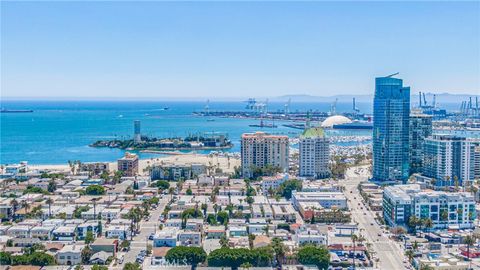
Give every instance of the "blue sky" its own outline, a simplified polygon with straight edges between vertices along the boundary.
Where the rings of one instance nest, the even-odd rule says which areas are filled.
[[[414,91],[422,91],[479,94],[480,90],[480,2],[456,2],[245,2],[180,2],[176,3],[158,2],[1,2],[1,85],[3,97],[133,97],[222,97],[277,96],[289,94],[306,94],[320,96],[340,94],[372,94],[374,77],[397,72]]]

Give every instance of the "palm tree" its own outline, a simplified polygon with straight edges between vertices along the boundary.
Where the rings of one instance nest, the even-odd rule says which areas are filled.
[[[410,217],[408,221],[408,226],[412,229],[413,229],[414,232],[416,232],[416,229],[420,222],[421,225],[421,220],[415,216],[413,215],[411,216]]]
[[[405,253],[405,254],[408,258],[410,263],[411,262],[412,262],[414,255],[414,251],[412,250],[407,250]]]
[[[95,221],[97,219],[96,210],[96,203],[98,199],[99,198],[94,198],[92,199],[93,205],[94,213],[94,217]]]
[[[168,192],[168,193],[170,196],[170,201],[172,201],[174,192],[175,192],[175,188],[173,187],[169,187]]]
[[[444,209],[440,211],[440,218],[445,224],[448,220],[448,211],[445,209]]]
[[[26,215],[30,207],[29,203],[25,200],[24,199],[21,203],[22,208],[26,209],[25,210],[25,213]]]
[[[268,224],[264,227],[263,228],[263,229],[267,237],[269,234],[269,225]]]
[[[15,217],[15,213],[17,209],[18,205],[18,201],[14,199],[12,199],[10,203],[11,207],[12,205],[12,209],[11,218],[14,219]]]
[[[419,250],[418,249],[418,242],[415,240],[412,245],[412,249],[415,251]]]
[[[228,238],[227,240],[226,236],[222,236],[219,241],[220,244],[222,248],[227,247],[228,247]]]
[[[467,246],[467,255],[469,261],[470,259],[470,248],[476,241],[476,240],[472,235],[468,235],[464,238],[464,242]]]
[[[359,237],[357,235],[353,234],[351,235],[351,239],[353,243],[353,266],[354,270],[356,268],[355,261],[355,256],[356,258],[355,254],[356,242],[358,241]]]
[[[426,220],[425,218],[424,224],[425,228],[429,229],[427,230],[430,231],[430,230],[433,226],[433,222],[431,218],[427,218]]]
[[[53,202],[54,201],[50,198],[49,197],[46,201],[47,205],[48,203],[49,211],[49,215],[48,215],[50,219],[51,217],[51,205]]]

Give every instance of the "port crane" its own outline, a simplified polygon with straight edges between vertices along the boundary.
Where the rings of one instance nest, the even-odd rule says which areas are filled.
[[[337,97],[331,106],[330,115],[336,115],[336,108],[338,100],[338,99]]]
[[[204,108],[205,114],[208,115],[210,111],[209,101],[210,103],[209,99],[207,99],[206,104]]]
[[[355,117],[360,111],[358,108],[357,106],[356,108],[356,100],[354,96],[353,101],[353,113]]]
[[[247,104],[245,109],[252,110],[261,114],[265,114],[267,113],[268,103],[268,99],[265,100],[265,102],[259,102],[254,99],[256,98],[249,98],[246,102]]]
[[[285,102],[284,109],[284,114],[287,115],[289,114],[290,110],[291,98],[289,98],[287,102],[286,104]]]

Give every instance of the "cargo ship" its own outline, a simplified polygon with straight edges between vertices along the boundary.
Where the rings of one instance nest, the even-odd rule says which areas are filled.
[[[332,126],[333,129],[362,129],[364,130],[373,129],[373,123],[371,122],[356,121],[349,123],[337,124]]]
[[[31,113],[34,111],[32,110],[15,110],[1,109],[0,112],[3,113]]]
[[[273,122],[272,124],[264,123],[263,119],[262,121],[261,119],[260,124],[251,124],[248,126],[252,127],[269,128],[277,128],[277,124],[276,126]]]

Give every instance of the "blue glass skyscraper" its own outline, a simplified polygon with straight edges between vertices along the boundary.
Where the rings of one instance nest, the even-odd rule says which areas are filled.
[[[374,108],[373,149],[373,181],[378,182],[396,182],[400,181],[405,182],[409,176],[409,125],[410,103],[410,87],[403,87],[403,80],[395,78],[391,76],[376,78],[375,85]]]

